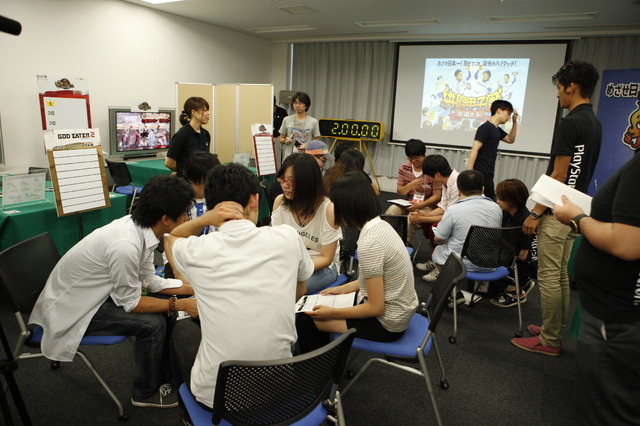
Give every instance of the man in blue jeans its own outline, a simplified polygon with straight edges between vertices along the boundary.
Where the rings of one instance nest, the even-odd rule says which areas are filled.
[[[52,360],[72,361],[84,334],[136,336],[134,386],[131,402],[135,406],[164,408],[177,406],[177,396],[168,383],[167,334],[167,316],[178,310],[184,310],[197,317],[197,308],[194,299],[158,298],[142,295],[143,289],[149,292],[171,295],[194,294],[191,286],[179,280],[162,278],[154,275],[153,253],[161,236],[186,220],[187,212],[195,193],[183,179],[169,176],[159,176],[151,179],[142,191],[139,203],[132,215],[120,218],[92,232],[65,254],[53,270],[34,307],[29,323],[42,325],[44,332],[41,347],[43,355]]]

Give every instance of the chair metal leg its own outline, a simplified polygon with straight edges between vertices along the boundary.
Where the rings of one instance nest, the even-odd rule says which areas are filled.
[[[521,291],[520,287],[518,274],[517,265],[514,265],[514,272],[516,292],[516,296],[518,315],[519,326],[518,330],[514,333],[515,337],[521,337],[522,335],[523,324],[522,315],[522,311],[520,297],[520,291]]]
[[[128,413],[124,413],[124,409],[121,403],[113,392],[107,384],[102,378],[96,370],[91,362],[82,351],[77,351],[77,355],[82,359],[87,367],[92,373],[100,383],[105,390],[106,390],[110,397],[116,405],[118,409],[119,415],[119,420],[123,421],[128,419]]]
[[[412,263],[416,264],[415,263],[417,254],[425,238],[424,231],[423,229],[423,233],[420,239],[417,247],[414,252],[412,260]]]
[[[346,425],[344,414],[341,401],[340,393],[337,389],[331,401],[329,401],[332,407],[335,408],[335,416],[331,415],[332,414],[327,415],[327,419],[338,426]]]
[[[442,422],[439,411],[432,384],[431,384],[427,366],[426,361],[424,356],[418,356],[419,361],[426,386],[429,393],[434,410],[435,415],[438,426],[442,426]]]
[[[133,189],[132,197],[131,202],[129,209],[128,214],[131,214],[133,205],[136,197],[137,192],[137,188],[136,187],[132,185]]]
[[[454,330],[453,335],[449,336],[448,340],[450,344],[454,344],[456,343],[457,333],[457,303],[455,303],[455,298],[456,290],[455,286],[452,291],[451,296],[452,297],[454,302],[453,304]]]
[[[447,380],[446,379],[446,374],[445,369],[436,339],[435,338],[435,334],[432,333],[431,336],[432,342],[436,355],[439,365],[441,372],[441,379],[440,384],[441,388],[446,389],[444,390],[448,389],[449,385]]]

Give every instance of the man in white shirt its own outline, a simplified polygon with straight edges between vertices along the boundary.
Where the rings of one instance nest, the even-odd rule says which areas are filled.
[[[200,315],[201,333],[194,321],[180,320],[172,333],[172,356],[176,380],[180,374],[198,401],[212,408],[219,363],[230,359],[257,360],[279,359],[291,356],[291,348],[297,338],[295,327],[295,301],[306,292],[306,279],[312,275],[314,266],[297,232],[288,225],[257,228],[259,196],[259,184],[256,176],[247,168],[235,163],[215,167],[210,171],[205,182],[205,196],[208,208],[223,209],[236,214],[222,223],[210,211],[177,227],[165,239],[166,252],[175,269],[181,272],[194,288]],[[196,237],[203,228],[210,225],[219,226],[219,231]]]
[[[41,347],[43,355],[52,360],[72,361],[84,334],[136,336],[134,387],[131,404],[146,407],[172,407],[177,405],[177,394],[166,381],[164,373],[169,371],[166,356],[167,315],[176,310],[184,310],[197,317],[196,301],[189,299],[163,299],[142,295],[143,288],[149,292],[173,295],[180,294],[193,294],[193,288],[179,280],[167,279],[156,276],[153,261],[153,253],[161,236],[183,222],[194,195],[193,191],[185,181],[176,177],[160,176],[151,179],[141,193],[139,202],[132,215],[118,219],[92,232],[65,254],[53,270],[33,309],[28,323],[42,325],[44,332]]]

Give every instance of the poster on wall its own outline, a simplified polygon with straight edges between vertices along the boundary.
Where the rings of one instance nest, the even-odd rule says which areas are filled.
[[[602,125],[603,133],[601,150],[593,178],[588,190],[588,195],[593,195],[602,184],[620,167],[632,157],[636,149],[640,148],[640,101],[638,97],[640,93],[640,69],[624,69],[622,70],[605,70],[603,74],[598,113],[598,117]]]
[[[90,103],[89,98],[88,83],[85,79],[39,75],[37,76],[40,110],[43,130],[60,129],[86,129],[91,127]]]

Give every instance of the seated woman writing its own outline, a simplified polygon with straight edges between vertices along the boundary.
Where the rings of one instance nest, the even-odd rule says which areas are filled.
[[[314,310],[305,314],[298,314],[297,322],[300,350],[304,353],[318,348],[329,342],[329,333],[342,333],[353,327],[357,330],[356,336],[365,339],[386,342],[397,340],[403,335],[418,305],[414,284],[413,268],[404,243],[393,228],[379,217],[380,207],[378,200],[370,183],[360,172],[344,174],[336,179],[331,188],[330,197],[334,203],[336,223],[342,226],[354,227],[361,230],[358,241],[359,273],[359,280],[324,290],[321,294],[325,295],[350,293],[359,291],[363,303],[347,308],[333,308],[326,306],[316,306]]]
[[[292,226],[299,234],[314,264],[314,273],[307,281],[307,294],[311,294],[323,289],[335,281],[338,275],[337,265],[339,260],[338,242],[342,237],[341,231],[334,219],[334,206],[326,196],[326,192],[320,169],[313,155],[296,153],[286,158],[276,176],[277,181],[282,185],[283,193],[275,199],[272,216],[272,226],[286,224]]]

